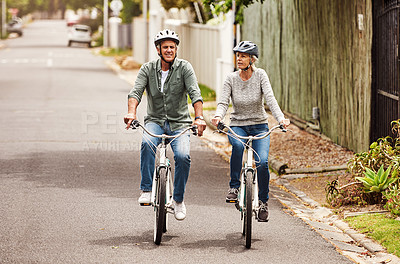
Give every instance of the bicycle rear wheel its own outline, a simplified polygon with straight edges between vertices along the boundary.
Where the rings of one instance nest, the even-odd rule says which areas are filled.
[[[158,245],[161,243],[162,236],[163,232],[166,227],[166,169],[164,168],[160,168],[158,174],[156,193],[155,206],[154,205],[155,213],[154,236],[154,243]]]
[[[250,248],[251,247],[252,227],[253,205],[253,172],[251,171],[247,171],[245,177],[246,175],[245,182],[245,207],[243,231],[245,236],[246,242],[246,248]]]

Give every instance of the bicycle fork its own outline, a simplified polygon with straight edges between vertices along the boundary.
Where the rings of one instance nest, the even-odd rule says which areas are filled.
[[[158,171],[162,167],[166,169],[166,174],[167,178],[166,185],[166,206],[169,213],[173,213],[172,209],[171,211],[172,205],[172,201],[173,187],[172,178],[169,159],[166,156],[166,148],[161,146],[160,151],[160,160],[159,165],[155,170],[153,176],[152,190],[151,201],[151,205],[155,206],[156,195],[158,195],[157,193],[157,189],[159,177]]]
[[[245,194],[245,184],[247,180],[252,181],[252,186],[253,190],[252,195],[254,197],[246,197],[246,199],[252,199],[252,207],[253,213],[257,220],[257,213],[259,206],[258,191],[258,187],[257,170],[253,168],[253,163],[252,165],[253,157],[253,152],[252,148],[247,148],[247,151],[246,160],[244,164],[244,169],[241,174],[240,184],[241,182],[240,191],[240,195],[238,207],[242,209],[244,208],[245,198],[244,200]],[[253,172],[252,173],[253,177],[250,179],[247,178],[246,175],[249,170]]]

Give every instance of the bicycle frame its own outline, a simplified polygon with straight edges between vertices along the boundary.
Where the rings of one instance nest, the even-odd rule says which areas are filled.
[[[257,169],[253,166],[254,160],[254,150],[252,147],[253,140],[263,139],[271,134],[275,129],[279,128],[286,133],[286,129],[281,125],[274,126],[270,131],[260,136],[242,136],[237,134],[228,126],[220,122],[217,127],[218,131],[234,137],[239,140],[243,139],[248,141],[245,144],[244,162],[242,168],[240,179],[240,191],[238,196],[238,200],[235,204],[236,208],[241,212],[242,228],[242,235],[246,237],[246,248],[251,248],[252,218],[254,216],[258,218],[259,201],[258,194],[258,186]],[[231,135],[223,131],[224,127],[228,129]]]
[[[161,244],[162,234],[166,232],[168,220],[167,213],[173,213],[172,207],[173,183],[171,172],[171,167],[169,159],[166,156],[166,150],[167,146],[170,142],[167,143],[167,139],[173,140],[184,134],[189,130],[193,130],[193,134],[197,134],[197,126],[192,126],[185,129],[177,135],[171,136],[165,134],[159,135],[154,134],[148,130],[136,120],[132,120],[131,127],[133,129],[140,127],[149,135],[153,137],[161,138],[161,147],[156,146],[159,150],[159,161],[154,171],[152,185],[152,190],[150,204],[153,206],[155,214],[154,237],[154,243],[158,245]]]
[[[251,180],[253,184],[253,190],[257,190],[253,193],[252,202],[253,200],[253,213],[257,214],[256,213],[259,208],[258,190],[258,186],[257,171],[253,166],[254,161],[253,158],[254,151],[252,147],[252,143],[253,139],[251,138],[250,138],[246,145],[244,156],[244,161],[242,169],[241,178],[240,180],[241,184],[240,189],[240,193],[238,199],[239,211],[243,210],[245,199],[244,201],[245,193],[244,195],[245,190],[244,185],[247,180]],[[246,174],[249,170],[252,171],[253,178],[252,179],[248,179],[246,178]]]
[[[171,173],[171,169],[170,162],[166,155],[166,151],[167,145],[165,142],[166,138],[162,137],[162,140],[161,145],[159,149],[159,163],[154,171],[152,187],[151,204],[153,206],[155,205],[156,193],[157,184],[158,178],[158,173],[159,169],[163,167],[164,169],[165,167],[167,175],[166,190],[166,204],[167,208],[171,208],[172,202],[173,186],[173,182]],[[166,212],[173,213],[169,211],[168,211]]]
[[[228,126],[221,122],[217,125],[217,130],[228,135],[226,132],[223,132],[223,128],[227,128],[232,135],[238,139],[243,139],[248,141],[245,144],[244,162],[242,168],[241,178],[240,180],[241,182],[240,195],[238,199],[239,210],[242,210],[244,206],[244,188],[242,188],[245,182],[245,176],[247,171],[252,170],[254,176],[252,180],[253,182],[253,187],[256,191],[252,193],[254,197],[253,200],[253,205],[254,211],[258,210],[259,206],[258,191],[258,187],[257,170],[253,167],[254,159],[254,151],[252,147],[252,141],[262,139],[269,136],[274,130],[279,128],[284,132],[288,131],[281,125],[277,125],[273,127],[266,133],[260,136],[242,136],[237,134]]]
[[[162,140],[159,149],[159,162],[154,171],[152,188],[151,205],[154,206],[155,204],[155,198],[156,192],[155,190],[156,186],[156,182],[158,179],[158,170],[162,167],[166,168],[167,172],[167,180],[166,184],[167,184],[166,193],[167,203],[166,201],[167,208],[171,208],[172,201],[173,187],[173,182],[171,174],[171,169],[170,162],[166,155],[167,144],[166,141],[168,139],[174,139],[179,137],[184,134],[189,130],[192,130],[195,135],[196,133],[197,126],[194,125],[186,128],[180,133],[178,135],[172,136],[164,134],[160,135],[156,135],[148,130],[137,120],[133,120],[130,128],[135,129],[140,126],[146,133],[153,137],[161,138]]]

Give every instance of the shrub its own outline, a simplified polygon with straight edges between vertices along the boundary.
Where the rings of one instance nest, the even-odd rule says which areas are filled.
[[[393,177],[389,178],[389,174],[391,170],[391,166],[385,171],[382,165],[378,171],[377,173],[367,167],[364,173],[365,177],[355,177],[355,179],[360,181],[363,183],[364,187],[364,191],[368,193],[373,192],[377,192],[379,193],[383,191],[388,188],[390,184],[394,183],[396,180],[396,178],[392,176]]]
[[[390,190],[385,190],[398,179],[400,164],[400,119],[391,122],[392,130],[396,138],[387,137],[381,138],[371,144],[370,148],[367,152],[357,153],[354,156],[348,163],[348,170],[354,177],[358,181],[346,185],[340,188],[338,182],[332,182],[327,184],[326,193],[327,202],[333,206],[339,206],[355,204],[361,205],[364,204],[373,204],[387,202],[387,208],[392,211],[397,212],[398,208],[398,192],[391,187]],[[355,184],[362,182],[363,186]]]
[[[384,208],[388,210],[394,215],[400,216],[400,190],[398,186],[398,182],[397,184],[394,184],[388,188],[384,193],[383,191],[383,196],[387,201],[384,207]]]

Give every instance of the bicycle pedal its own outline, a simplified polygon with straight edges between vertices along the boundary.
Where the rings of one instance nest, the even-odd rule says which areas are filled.
[[[234,200],[228,199],[226,199],[226,203],[237,203],[237,199],[232,199]]]
[[[140,203],[140,206],[150,206],[152,204],[150,203]]]

